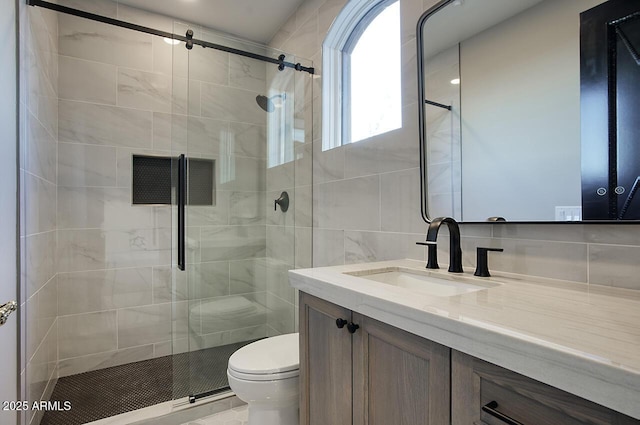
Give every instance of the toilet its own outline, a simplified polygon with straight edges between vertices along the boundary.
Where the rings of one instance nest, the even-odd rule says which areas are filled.
[[[227,373],[230,387],[240,399],[248,403],[248,425],[299,425],[299,333],[294,333],[267,338],[254,342],[239,349],[229,359]]]

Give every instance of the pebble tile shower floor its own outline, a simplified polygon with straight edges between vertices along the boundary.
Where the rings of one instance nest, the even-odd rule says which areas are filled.
[[[46,412],[40,425],[79,425],[147,407],[172,400],[228,386],[226,371],[229,357],[239,348],[254,341],[247,341],[233,344],[137,362],[59,378],[50,401],[71,401],[72,410],[64,412]],[[243,422],[231,422],[238,425]]]

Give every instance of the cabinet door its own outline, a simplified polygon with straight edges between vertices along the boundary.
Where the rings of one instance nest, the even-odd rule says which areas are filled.
[[[300,294],[300,425],[350,425],[352,421],[352,339],[346,327],[338,328],[335,322],[338,318],[351,321],[351,311],[303,293]]]
[[[354,397],[353,417],[355,425],[438,425],[449,424],[450,412],[450,361],[448,348],[359,314],[353,312],[353,323],[360,325],[353,337]]]
[[[639,425],[639,421],[550,386],[497,366],[453,350],[451,357],[452,369],[452,425],[482,424],[495,425],[503,425],[510,423],[482,410],[482,407],[492,402],[498,404],[493,410],[525,425],[607,425]]]

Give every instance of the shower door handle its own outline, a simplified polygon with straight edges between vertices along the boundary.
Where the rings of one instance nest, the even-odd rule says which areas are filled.
[[[178,168],[177,198],[178,210],[177,214],[178,218],[178,227],[177,231],[178,241],[178,262],[178,270],[185,271],[185,237],[186,239],[185,230],[185,214],[187,182],[187,173],[186,158],[184,154],[179,155]]]

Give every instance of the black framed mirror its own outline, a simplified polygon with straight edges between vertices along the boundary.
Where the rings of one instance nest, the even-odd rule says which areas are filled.
[[[443,0],[423,14],[417,24],[421,196],[422,218],[428,222],[432,217],[450,216],[461,222],[477,223],[504,219],[509,222],[581,223],[633,223],[640,219],[640,162],[640,142],[633,139],[640,129],[640,0]]]

